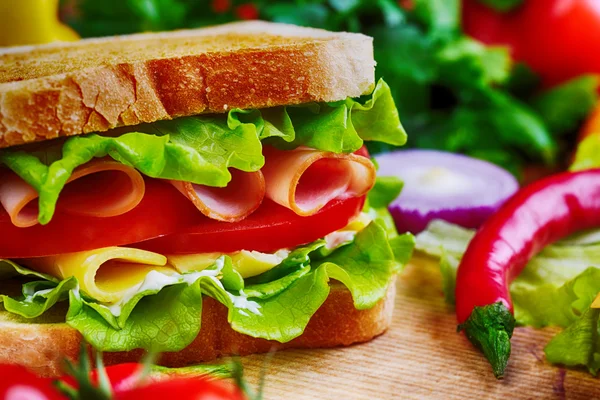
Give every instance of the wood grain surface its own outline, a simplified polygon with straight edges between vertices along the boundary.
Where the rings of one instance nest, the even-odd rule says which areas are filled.
[[[456,324],[453,310],[444,303],[438,266],[429,261],[419,259],[413,261],[398,278],[398,291],[393,325],[387,333],[368,343],[344,348],[316,350],[287,350],[276,353],[268,363],[265,388],[265,399],[525,399],[600,399],[600,381],[585,372],[551,366],[544,358],[543,347],[558,330],[554,329],[535,330],[530,328],[517,328],[514,333],[512,354],[506,378],[500,381],[495,379],[486,360],[475,350],[464,336],[456,333]],[[249,381],[255,385],[261,369],[265,366],[266,355],[254,355],[242,359]]]

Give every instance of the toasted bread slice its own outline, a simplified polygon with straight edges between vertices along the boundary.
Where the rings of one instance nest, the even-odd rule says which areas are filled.
[[[111,128],[204,113],[223,113],[233,108],[252,109],[319,101],[335,101],[364,94],[374,88],[374,66],[372,39],[361,34],[337,33],[288,25],[255,21],[233,23],[209,28],[84,40],[77,42],[10,48],[0,51],[0,147],[78,134],[106,131]]]
[[[227,308],[210,297],[204,297],[201,330],[197,338],[186,348],[180,352],[162,353],[159,363],[173,368],[212,360],[229,355],[244,355],[267,352],[274,349],[295,348],[321,348],[343,346],[367,341],[385,332],[390,325],[394,306],[394,299],[396,292],[395,283],[391,283],[385,298],[369,310],[356,310],[349,291],[340,284],[333,284],[328,298],[311,319],[303,334],[290,342],[281,344],[277,342],[254,338],[233,331],[227,320]],[[64,317],[64,311],[56,306],[51,313],[45,314],[43,320],[26,320],[4,311],[0,312],[0,363],[21,364],[44,376],[59,376],[65,358],[77,359],[81,343],[81,334],[61,321]],[[123,353],[104,353],[104,359],[107,364],[136,361],[142,357],[142,350]]]

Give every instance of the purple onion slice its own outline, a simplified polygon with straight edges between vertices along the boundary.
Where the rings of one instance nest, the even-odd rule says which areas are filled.
[[[392,202],[389,208],[399,232],[407,232],[418,233],[425,229],[432,219],[441,219],[468,228],[477,228],[511,196],[518,190],[519,184],[512,174],[493,164],[466,156],[445,152],[429,150],[402,150],[379,155],[375,157],[379,167],[378,176],[395,176],[403,180],[405,184],[400,196]]]

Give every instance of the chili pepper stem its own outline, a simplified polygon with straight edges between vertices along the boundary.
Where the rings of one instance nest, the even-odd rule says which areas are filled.
[[[458,326],[458,331],[464,331],[468,339],[478,348],[482,351],[492,367],[494,375],[499,379],[503,377],[511,351],[511,345],[510,340],[512,336],[515,325],[515,321],[514,317],[508,308],[501,301],[493,304],[482,307],[475,307],[467,320]]]

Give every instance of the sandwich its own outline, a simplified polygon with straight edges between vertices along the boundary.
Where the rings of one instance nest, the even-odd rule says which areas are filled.
[[[372,39],[361,34],[341,33],[262,22],[244,22],[200,29],[83,40],[78,42],[3,49],[0,60],[0,363],[19,363],[47,376],[59,375],[64,358],[76,359],[82,342],[103,353],[106,363],[132,361],[148,351],[160,353],[160,364],[179,367],[235,354],[244,355],[280,348],[332,347],[367,341],[384,332],[391,322],[395,277],[413,253],[414,237],[396,232],[385,205],[399,194],[401,182],[379,178],[364,144],[372,140],[400,146],[407,140],[387,84],[375,81]]]

